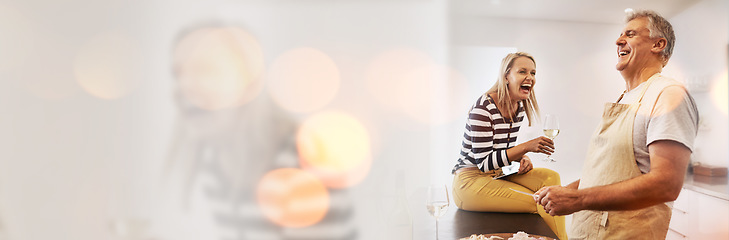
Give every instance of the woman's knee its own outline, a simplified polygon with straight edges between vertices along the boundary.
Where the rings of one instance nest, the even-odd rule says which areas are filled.
[[[531,172],[536,175],[543,179],[544,183],[545,186],[560,185],[561,185],[560,175],[557,172],[550,169],[544,168],[534,168]]]

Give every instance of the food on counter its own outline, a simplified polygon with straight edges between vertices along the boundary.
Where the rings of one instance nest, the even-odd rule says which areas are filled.
[[[539,238],[541,239],[531,237],[526,233],[522,231],[519,231],[510,238],[508,240],[544,240],[544,238]]]
[[[526,233],[522,231],[520,231],[516,233],[511,237],[507,239],[510,240],[547,240],[544,238],[537,238],[531,237]],[[479,235],[473,234],[469,237],[465,238],[461,238],[460,240],[504,240],[504,238],[503,237],[495,236],[486,237],[486,235],[482,234]]]
[[[480,235],[472,234],[470,237],[466,238],[462,238],[459,240],[503,240],[504,238],[496,236],[486,237],[485,235],[481,234]]]

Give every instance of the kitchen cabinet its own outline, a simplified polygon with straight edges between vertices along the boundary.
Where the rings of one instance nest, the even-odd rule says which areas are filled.
[[[726,197],[726,188],[717,192],[700,187],[689,181],[684,186],[678,198],[672,205],[672,216],[669,227],[669,231],[666,238],[668,240],[701,239],[729,239],[729,198]]]

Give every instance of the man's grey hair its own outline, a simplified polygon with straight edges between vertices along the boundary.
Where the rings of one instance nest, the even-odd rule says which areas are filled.
[[[637,10],[628,12],[626,18],[626,23],[634,19],[639,18],[645,17],[648,21],[648,27],[651,38],[665,38],[667,42],[666,46],[661,53],[663,60],[663,65],[665,66],[670,58],[672,54],[675,43],[675,36],[673,28],[670,22],[666,19],[656,12],[651,10]]]

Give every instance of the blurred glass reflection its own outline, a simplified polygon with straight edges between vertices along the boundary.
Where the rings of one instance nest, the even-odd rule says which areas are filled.
[[[296,113],[305,113],[320,109],[331,101],[336,95],[339,89],[340,83],[340,72],[334,61],[326,54],[314,48],[297,48],[287,52],[275,59],[271,66],[269,76],[267,80],[269,85],[269,90],[273,99],[283,108]]]
[[[179,41],[174,51],[174,61],[181,94],[188,101],[201,108],[209,110],[217,110],[235,107],[246,103],[257,97],[263,86],[261,77],[264,70],[264,62],[263,53],[257,40],[245,31],[235,27],[211,27],[194,30],[183,36]]]
[[[76,79],[83,89],[93,96],[104,99],[114,99],[122,97],[128,94],[140,84],[141,78],[140,72],[141,52],[137,43],[128,36],[120,32],[116,32],[112,31],[99,34],[90,39],[82,48],[77,55],[74,62],[74,71]]]
[[[296,143],[297,123],[292,116],[293,112],[276,103],[270,94],[258,94],[262,85],[263,59],[257,42],[241,28],[225,26],[210,26],[185,31],[175,48],[174,73],[176,80],[174,94],[179,113],[175,123],[171,146],[165,171],[168,177],[182,188],[180,202],[184,209],[209,217],[211,225],[209,231],[192,231],[204,235],[208,239],[342,239],[356,239],[358,234],[353,223],[354,215],[348,191],[341,189],[327,189],[320,179],[310,172],[301,169]],[[197,221],[187,221],[187,226],[197,228],[201,227]],[[335,65],[327,58],[328,66]]]

